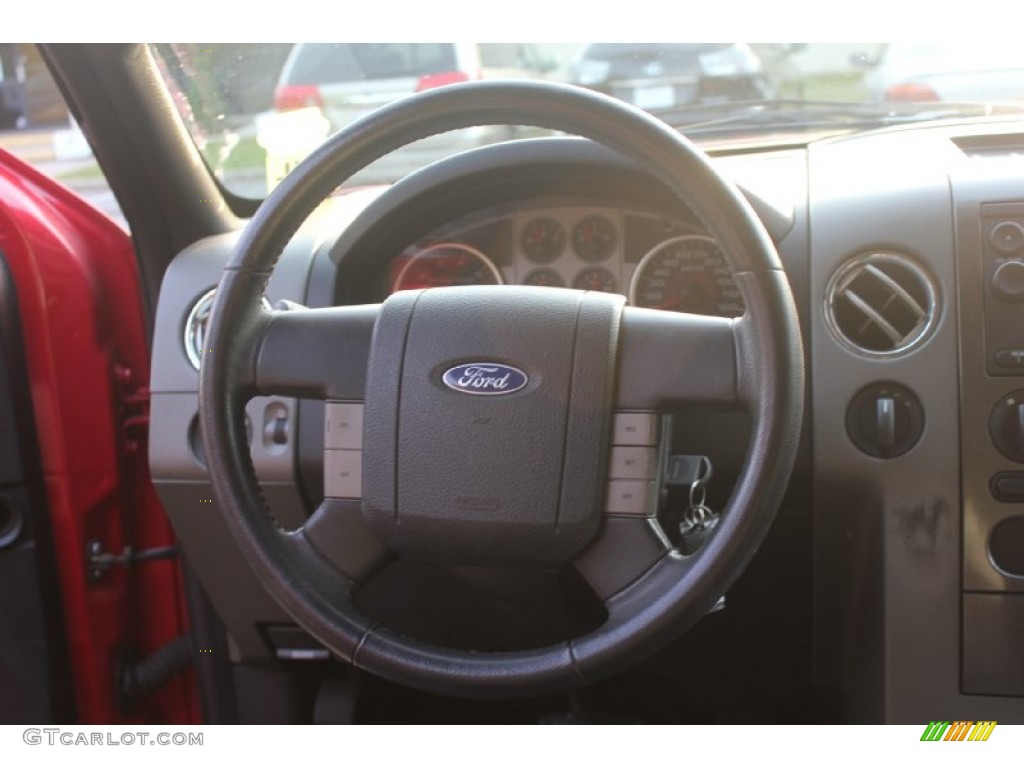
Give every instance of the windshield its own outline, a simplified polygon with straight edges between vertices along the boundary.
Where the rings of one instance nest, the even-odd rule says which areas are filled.
[[[908,122],[989,115],[1024,110],[1024,54],[1021,50],[936,43],[779,43],[565,43],[300,43],[296,44],[172,44],[151,46],[178,108],[211,170],[232,193],[259,200],[326,137],[388,102],[432,88],[475,80],[522,78],[569,83],[602,92],[646,110],[708,147],[804,143],[818,136]],[[423,166],[457,152],[504,140],[544,135],[540,129],[518,126],[484,126],[432,137],[385,157],[348,181],[348,185],[390,183]]]

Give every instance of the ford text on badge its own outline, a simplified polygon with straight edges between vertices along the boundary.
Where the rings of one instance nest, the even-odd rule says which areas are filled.
[[[529,380],[528,376],[518,368],[497,363],[467,363],[450,368],[443,374],[442,381],[449,388],[458,392],[476,395],[501,395],[513,393],[524,388]]]

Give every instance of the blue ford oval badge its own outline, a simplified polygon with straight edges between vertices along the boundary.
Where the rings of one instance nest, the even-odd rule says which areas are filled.
[[[480,395],[501,395],[513,393],[524,388],[529,380],[528,376],[518,368],[498,363],[467,363],[450,368],[443,374],[442,381],[450,389],[467,394]]]

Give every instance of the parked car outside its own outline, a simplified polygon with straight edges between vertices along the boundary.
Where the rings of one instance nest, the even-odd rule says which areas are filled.
[[[572,67],[572,82],[597,90],[646,109],[664,109],[700,103],[743,101],[795,95],[796,72],[787,63],[789,48],[785,44],[766,46],[760,57],[748,43],[684,43],[665,45],[646,43],[593,43],[584,48]]]
[[[868,68],[863,80],[866,93],[877,100],[925,102],[935,101],[962,102],[982,100],[988,103],[1024,103],[1024,55],[1017,46],[996,46],[985,43],[895,43],[883,46],[876,57],[861,57],[861,65]]]
[[[274,109],[280,113],[306,108],[318,108],[328,122],[327,133],[332,133],[387,103],[428,89],[460,82],[487,79],[536,78],[554,69],[554,61],[542,55],[534,44],[517,43],[296,43],[285,62],[274,95]],[[436,136],[396,154],[362,178],[366,183],[394,178],[453,151],[478,147],[517,136],[515,128],[507,126],[481,126]]]

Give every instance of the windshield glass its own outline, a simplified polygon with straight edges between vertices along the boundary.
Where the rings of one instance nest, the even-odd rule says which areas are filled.
[[[326,137],[390,101],[440,86],[476,80],[522,78],[569,83],[599,91],[645,109],[707,147],[804,143],[818,136],[908,122],[989,115],[1024,110],[1024,55],[1019,50],[936,43],[672,43],[302,43],[294,44],[165,44],[151,47],[180,112],[210,168],[230,192],[259,200]],[[484,126],[429,138],[384,158],[350,180],[347,185],[390,183],[427,164],[460,151],[508,139],[545,135],[542,130],[518,126]]]

